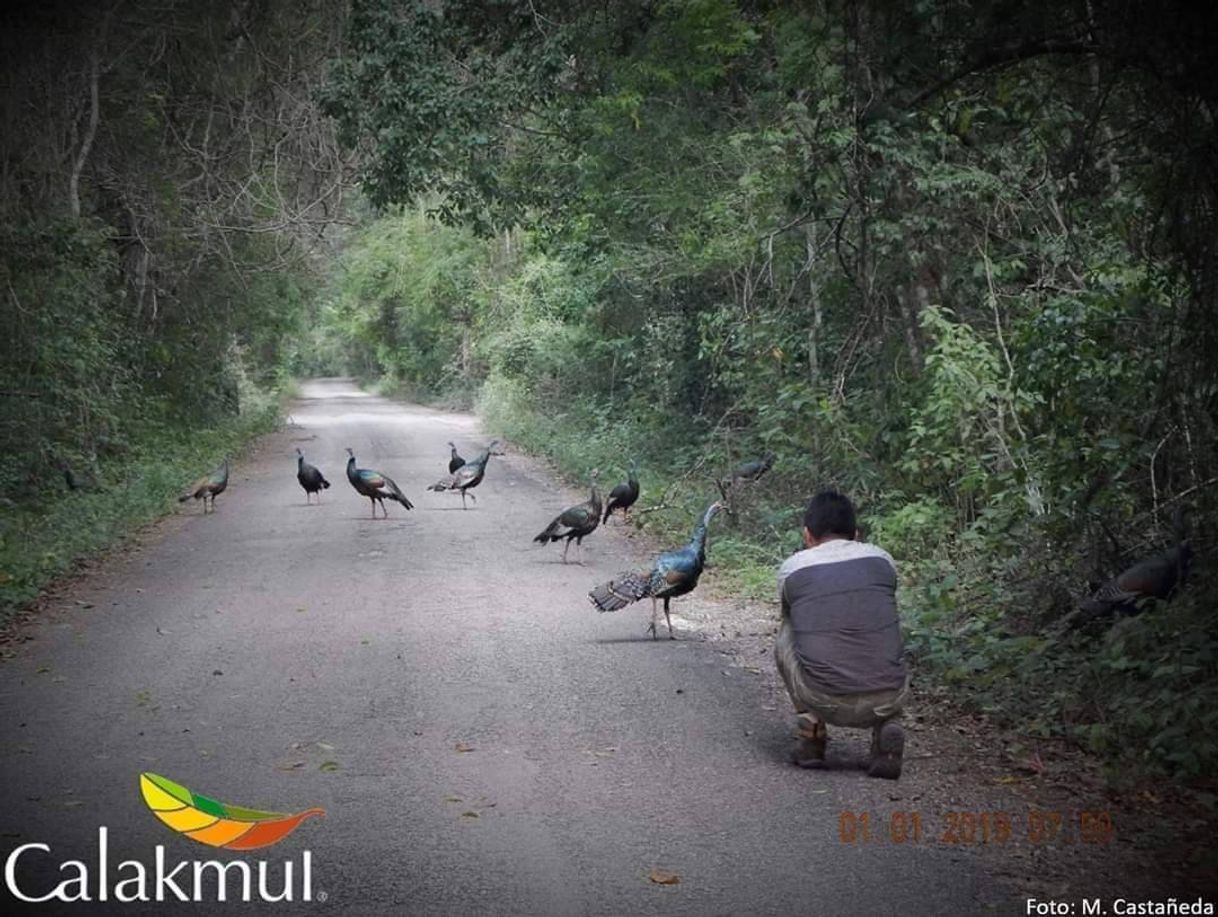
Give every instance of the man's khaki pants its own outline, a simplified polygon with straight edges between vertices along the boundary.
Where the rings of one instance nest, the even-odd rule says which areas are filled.
[[[861,728],[874,727],[898,715],[905,705],[909,691],[909,680],[900,688],[846,695],[828,695],[809,684],[795,651],[794,633],[788,620],[784,620],[776,639],[775,648],[776,663],[800,720],[801,732],[810,735],[823,735],[823,728],[815,728],[821,722],[840,726]]]

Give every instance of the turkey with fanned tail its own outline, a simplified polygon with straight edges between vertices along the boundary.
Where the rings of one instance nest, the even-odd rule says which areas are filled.
[[[657,638],[657,600],[663,599],[663,608],[671,639],[675,639],[671,623],[669,604],[671,599],[691,592],[696,586],[705,565],[706,546],[708,527],[715,514],[724,508],[722,502],[715,502],[708,507],[693,532],[689,543],[683,548],[661,554],[650,570],[625,574],[593,589],[589,594],[590,602],[601,612],[615,611],[646,597],[652,598],[652,616],[648,631]]]

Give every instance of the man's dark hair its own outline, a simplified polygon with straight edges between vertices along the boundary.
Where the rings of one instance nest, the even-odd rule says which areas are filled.
[[[857,528],[855,510],[850,500],[845,496],[833,490],[823,490],[814,496],[810,502],[804,516],[804,525],[813,536],[819,539],[831,534],[838,535],[848,539],[854,539]]]

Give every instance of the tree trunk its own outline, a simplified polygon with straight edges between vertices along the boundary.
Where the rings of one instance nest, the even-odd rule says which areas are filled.
[[[95,51],[90,57],[89,89],[90,93],[90,104],[88,124],[79,150],[75,159],[69,179],[68,197],[70,210],[73,218],[79,219],[81,212],[79,189],[80,178],[91,150],[99,122],[99,64],[98,55]]]
[[[808,349],[809,381],[814,388],[819,384],[821,367],[819,350],[823,318],[823,314],[816,268],[816,248],[815,223],[811,222],[806,225],[805,237],[808,267],[809,299],[812,309],[811,323],[808,334]]]

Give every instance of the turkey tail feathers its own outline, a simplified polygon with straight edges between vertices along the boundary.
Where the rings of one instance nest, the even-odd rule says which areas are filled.
[[[559,537],[558,532],[560,525],[559,519],[555,519],[546,529],[534,537],[533,541],[538,543],[545,544],[552,540],[557,541]]]
[[[382,475],[386,488],[390,492],[384,495],[399,503],[408,510],[413,509],[413,505],[401,491],[394,481],[386,476]]]
[[[636,573],[629,573],[596,587],[588,595],[591,602],[598,611],[605,612],[616,611],[649,595],[649,577]]]
[[[209,479],[201,479],[190,486],[190,490],[178,497],[178,502],[183,503],[192,498],[198,499],[204,495]]]

